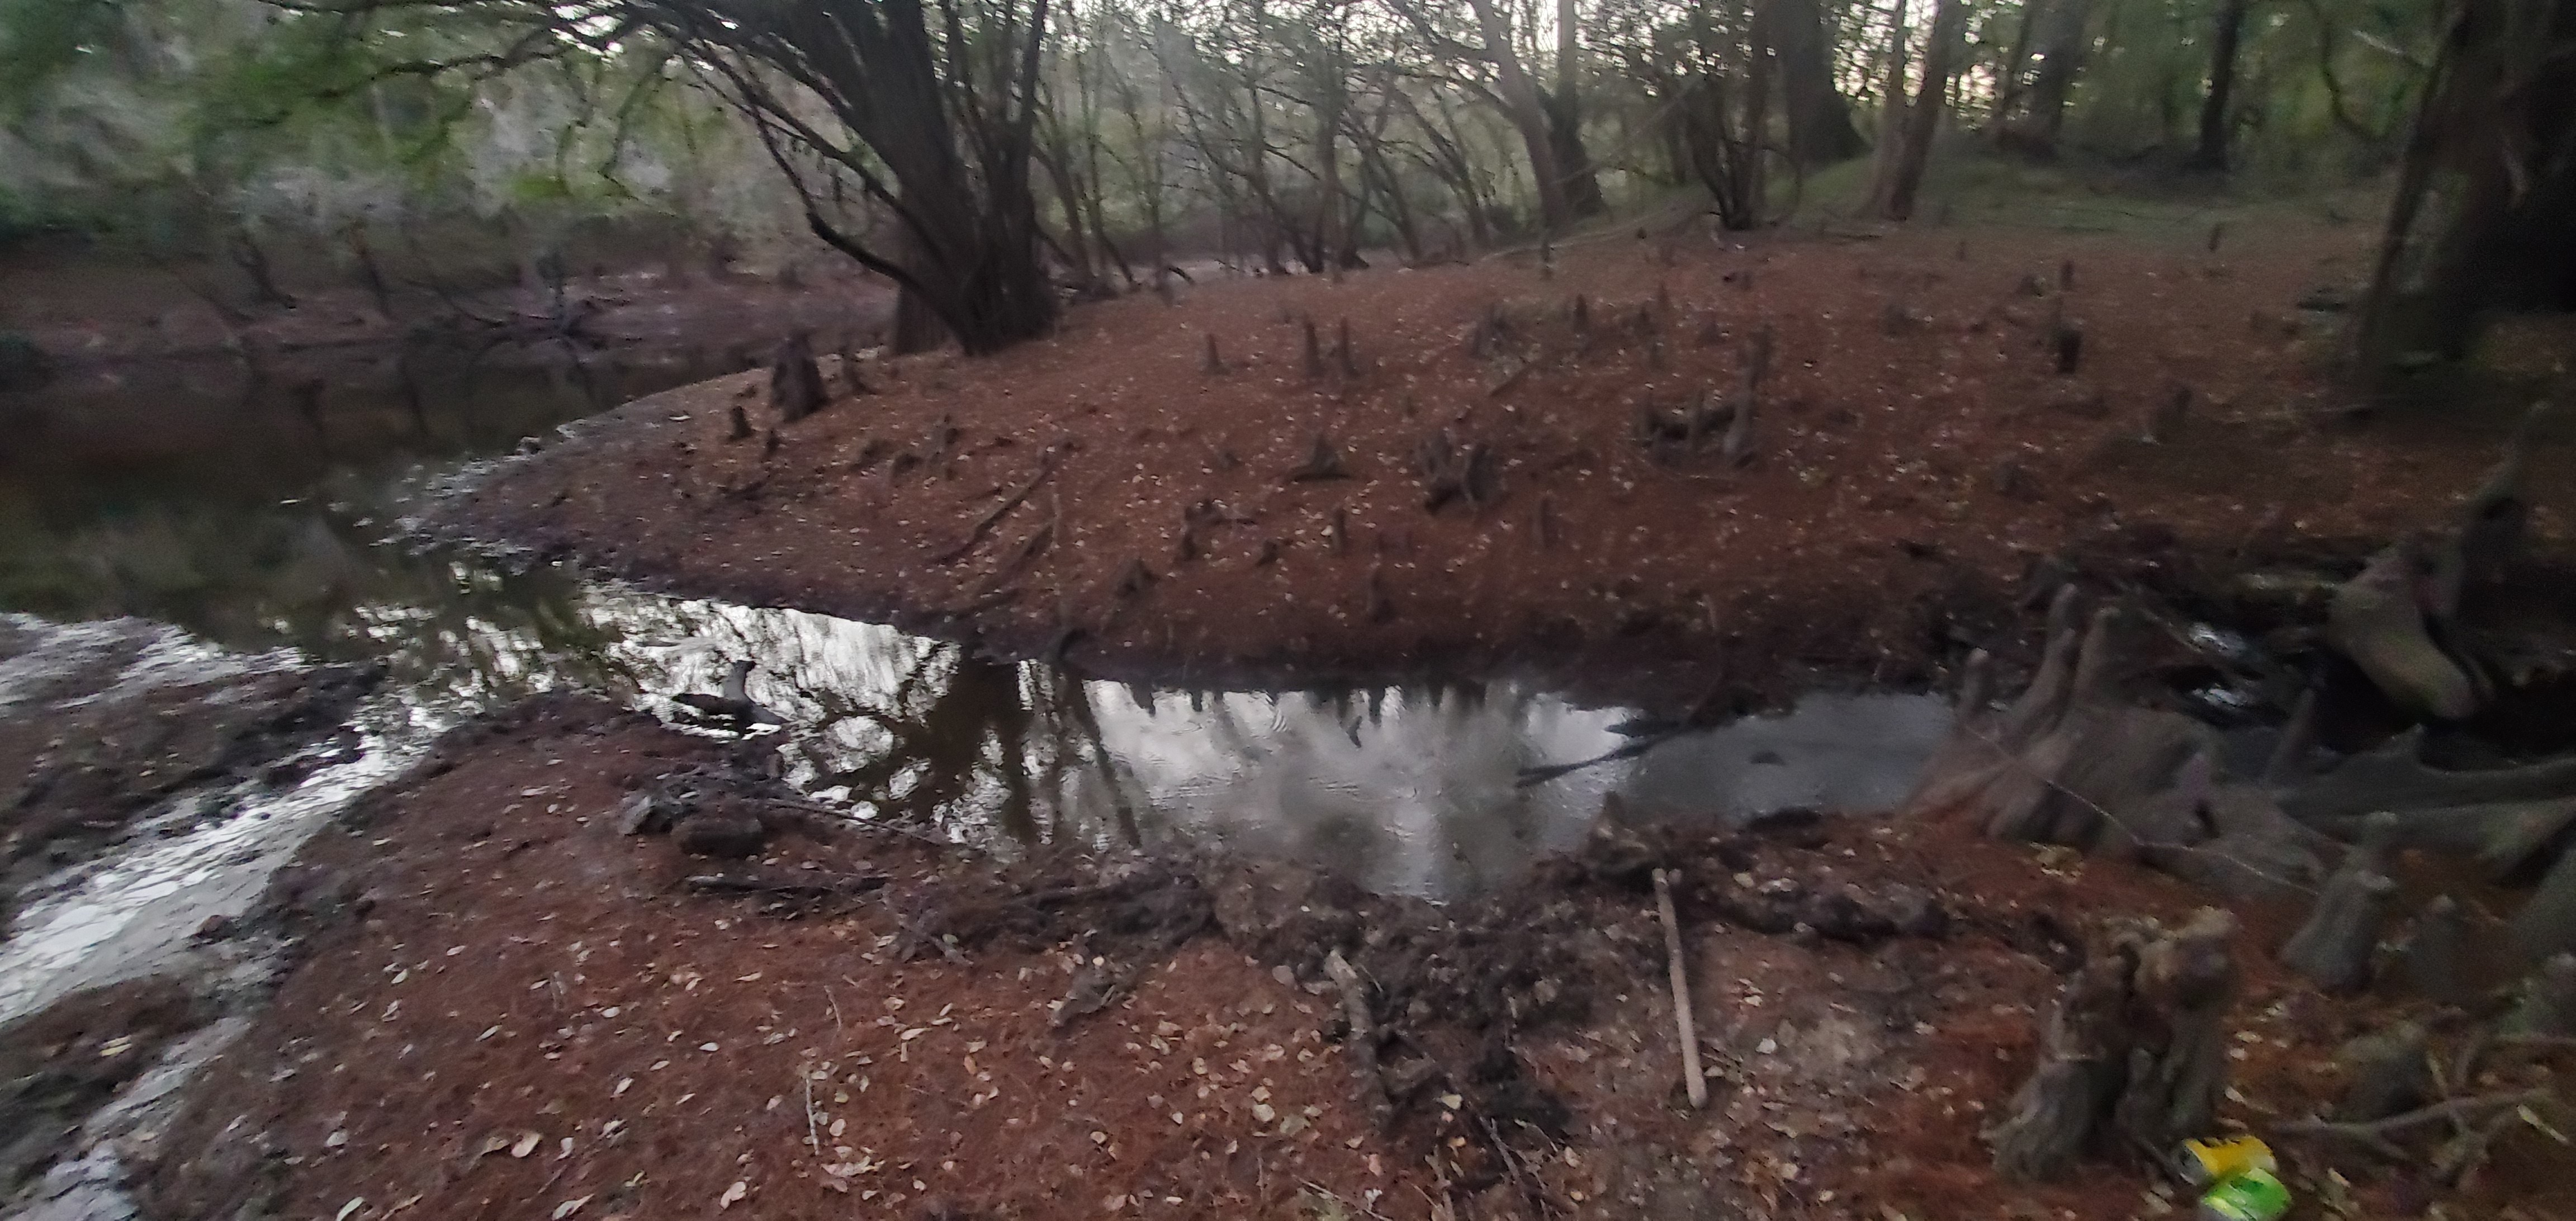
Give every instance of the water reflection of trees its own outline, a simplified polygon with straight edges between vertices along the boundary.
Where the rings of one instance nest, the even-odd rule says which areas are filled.
[[[757,662],[749,693],[789,722],[783,749],[796,782],[866,812],[994,846],[1052,844],[1173,848],[1213,843],[1327,866],[1388,888],[1443,894],[1489,888],[1580,830],[1597,804],[1600,782],[1521,789],[1511,783],[1523,765],[1595,747],[1613,713],[1582,712],[1517,685],[1345,689],[1290,693],[1171,691],[1087,681],[1049,666],[997,661],[964,647],[819,615],[628,595],[601,613],[625,639],[618,655],[647,691],[713,690],[734,658]]]

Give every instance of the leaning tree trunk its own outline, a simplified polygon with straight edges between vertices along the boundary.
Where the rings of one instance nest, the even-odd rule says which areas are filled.
[[[2352,332],[2353,354],[2365,365],[2384,367],[2413,352],[2456,358],[2467,354],[2483,312],[2498,308],[2565,307],[2576,303],[2576,160],[2565,152],[2576,138],[2576,5],[2538,0],[2464,0],[2425,85],[2369,292]],[[2428,214],[2447,217],[2437,237],[2424,241],[2416,230]]]
[[[1493,0],[1469,0],[1487,49],[1494,61],[1497,91],[1503,100],[1506,116],[1520,136],[1529,160],[1539,200],[1543,227],[1550,232],[1560,232],[1571,218],[1561,167],[1557,162],[1548,114],[1542,92],[1514,49],[1509,14]]]
[[[1964,0],[1939,0],[1930,34],[1922,81],[1907,115],[1901,143],[1889,168],[1889,178],[1885,196],[1885,215],[1891,220],[1904,221],[1911,217],[1928,164],[1931,148],[1943,120],[1951,75],[1955,69],[1967,9]]]
[[[889,261],[835,230],[808,200],[807,220],[818,236],[876,270],[889,274],[972,355],[987,354],[1046,332],[1055,317],[1056,301],[1043,261],[1036,195],[1031,182],[1036,74],[1048,0],[1034,2],[1025,28],[1002,40],[995,54],[1020,57],[995,74],[997,95],[980,99],[977,120],[962,125],[951,116],[955,93],[976,82],[955,80],[942,71],[943,54],[929,33],[921,0],[888,0],[858,7],[825,0],[792,0],[772,18],[813,79],[828,91],[835,112],[876,156],[895,185],[893,226],[903,234],[906,256]],[[898,302],[897,348],[925,333],[918,325],[907,334]]]
[[[2230,104],[2235,82],[2241,40],[2250,0],[2224,0],[2216,17],[2207,87],[2199,120],[2198,144],[2190,163],[2196,168],[2224,173],[2229,168]]]

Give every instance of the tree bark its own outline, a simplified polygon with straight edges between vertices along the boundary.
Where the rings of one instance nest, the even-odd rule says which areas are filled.
[[[1530,160],[1535,188],[1539,197],[1542,225],[1550,232],[1562,231],[1572,215],[1555,149],[1549,118],[1541,91],[1514,49],[1509,16],[1494,0],[1469,0],[1483,39],[1496,67],[1496,84],[1509,119],[1521,137]]]
[[[2063,129],[2067,102],[2090,48],[2090,20],[2094,0],[2053,0],[2038,39],[2039,66],[2030,83],[2026,113],[2004,127],[2003,143],[2025,155],[2043,159],[2054,158]]]
[[[987,354],[1046,332],[1057,305],[1044,263],[1032,183],[1036,77],[1050,0],[1034,0],[1026,13],[1000,15],[986,32],[989,72],[975,72],[938,50],[920,0],[887,0],[859,7],[825,0],[789,0],[757,28],[715,21],[699,6],[624,4],[610,10],[705,56],[735,105],[750,116],[772,159],[797,186],[808,226],[819,238],[901,285],[918,310],[935,315],[971,355]],[[822,211],[827,198],[807,185],[813,162],[786,150],[791,143],[862,179],[870,197],[891,210],[903,253],[894,256],[842,232]],[[745,60],[793,71],[819,95],[837,121],[872,157],[836,144],[777,94]],[[905,336],[898,304],[898,343]]]
[[[1581,133],[1579,10],[1577,0],[1557,0],[1557,52],[1555,90],[1542,96],[1549,123],[1550,141],[1571,220],[1602,214],[1608,209]]]
[[[1769,0],[1767,17],[1772,35],[1769,41],[1777,59],[1791,157],[1798,165],[1811,168],[1850,160],[1868,147],[1852,120],[1850,105],[1835,85],[1832,44],[1816,0]]]
[[[1885,198],[1885,214],[1890,220],[1910,220],[1933,144],[1942,122],[1951,77],[1954,72],[1967,15],[1966,0],[1939,0],[1929,39],[1922,80],[1906,118],[1902,142],[1890,170],[1890,179]]]
[[[2352,330],[2353,354],[2368,366],[2384,366],[2411,352],[2456,359],[2468,351],[2483,313],[2494,308],[2565,307],[2576,302],[2576,161],[2562,152],[2576,136],[2576,5],[2469,0],[2458,9],[2423,91],[2369,292]],[[2429,197],[2446,201],[2447,224],[2429,243],[2415,232]]]
[[[1876,139],[1873,149],[1871,201],[1874,210],[1885,206],[1899,152],[1904,142],[1907,109],[1908,28],[1906,20],[1908,0],[1891,0],[1891,25],[1886,49]]]
[[[2233,916],[2205,908],[2182,928],[2162,937],[2130,937],[2094,956],[2071,978],[2052,1010],[2044,1036],[2041,1062],[2014,1099],[2007,1117],[1986,1133],[2000,1174],[2017,1182],[2054,1178],[2110,1133],[2125,1137],[2132,1147],[2162,1151],[2206,1131],[2225,1088],[2228,1060],[2226,1017],[2237,993],[2238,973],[2229,946],[2237,930]]]
[[[2215,19],[2207,87],[2199,120],[2198,144],[2190,163],[2196,168],[2223,173],[2228,169],[2231,121],[2230,104],[2235,84],[2239,49],[2250,0],[2224,0]]]
[[[2034,33],[2043,4],[2038,0],[2025,0],[2018,15],[2013,40],[1997,72],[1996,96],[1989,114],[1990,130],[1999,136],[2010,126],[2016,108],[2026,91],[2024,77],[2029,67]]]

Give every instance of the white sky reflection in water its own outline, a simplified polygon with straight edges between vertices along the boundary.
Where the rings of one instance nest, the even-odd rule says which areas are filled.
[[[232,813],[165,839],[142,833],[117,852],[35,887],[0,953],[0,1020],[69,991],[158,969],[209,915],[241,913],[306,835],[353,796],[399,771],[441,731],[490,701],[555,684],[631,682],[649,708],[672,713],[670,694],[717,690],[735,658],[757,661],[749,694],[785,717],[790,781],[867,817],[903,819],[1003,853],[1036,840],[1106,845],[1204,844],[1325,867],[1380,891],[1453,899],[1506,886],[1535,856],[1578,843],[1608,792],[1619,791],[1639,817],[1746,816],[1799,805],[1860,813],[1893,805],[1947,727],[1948,710],[1935,696],[1814,695],[1784,718],[1749,718],[1528,788],[1515,783],[1522,768],[1589,758],[1617,748],[1628,709],[1584,708],[1515,681],[1326,694],[1158,691],[1072,677],[1044,665],[998,662],[892,628],[795,611],[666,598],[611,585],[590,587],[546,623],[550,636],[477,618],[438,629],[415,646],[434,661],[396,670],[425,677],[389,687],[358,713],[366,752],[279,793],[245,786]],[[119,682],[167,682],[279,659],[221,654],[185,640],[124,641],[137,651]],[[118,634],[87,624],[59,630],[66,651],[92,656]],[[0,668],[22,691],[59,666],[33,654]],[[396,636],[417,625],[395,610],[368,622]]]

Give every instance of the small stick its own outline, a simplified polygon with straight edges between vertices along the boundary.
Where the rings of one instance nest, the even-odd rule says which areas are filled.
[[[1653,874],[1653,882],[1668,953],[1670,980],[1681,1047],[1686,1090],[1691,1106],[1698,1110],[1707,1106],[1707,1090],[1697,1044],[1679,927],[1671,895],[1667,871],[1658,868]]]
[[[1384,1131],[1392,1121],[1392,1104],[1378,1074],[1377,1037],[1363,982],[1339,949],[1330,952],[1324,964],[1324,971],[1339,989],[1349,1030],[1345,1044],[1352,1052],[1353,1072],[1362,1101],[1375,1128]]]
[[[980,544],[997,522],[1025,501],[1053,472],[1058,454],[1057,447],[1049,446],[1043,453],[1038,469],[1025,483],[994,508],[976,521],[962,542],[931,557],[933,563],[949,563],[961,558]]]
[[[2545,1088],[2518,1092],[2491,1094],[2450,1100],[2372,1122],[2353,1123],[2312,1120],[2286,1122],[2276,1130],[2283,1135],[2334,1136],[2352,1140],[2385,1152],[2394,1148],[2388,1138],[2392,1134],[2423,1125],[2448,1120],[2463,1120],[2469,1115],[2544,1103],[2553,1095]]]
[[[805,1115],[808,1122],[809,1147],[818,1157],[820,1153],[819,1135],[816,1110],[813,1100],[811,1067],[800,1067],[799,1075],[803,1085]]]

